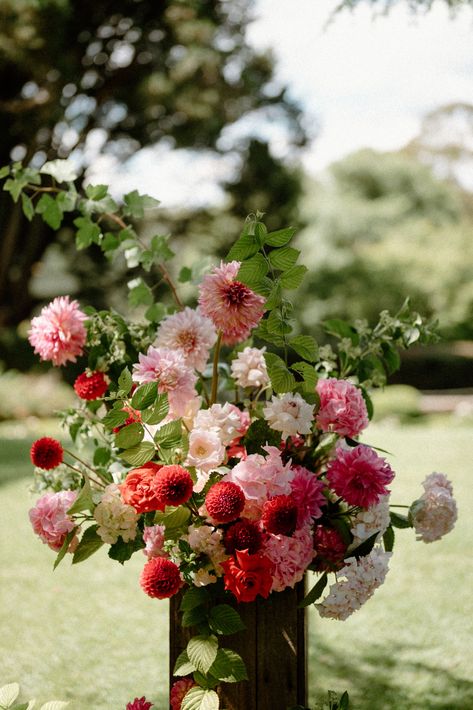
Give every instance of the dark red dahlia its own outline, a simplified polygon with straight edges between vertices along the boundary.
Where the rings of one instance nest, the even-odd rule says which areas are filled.
[[[224,523],[231,522],[238,518],[244,507],[245,503],[245,497],[241,488],[236,484],[232,482],[219,482],[212,486],[208,492],[205,501],[205,505],[208,513],[211,518],[218,523]]]
[[[140,576],[140,584],[143,590],[149,597],[161,599],[169,598],[178,592],[182,584],[180,573],[178,566],[172,561],[162,557],[157,557],[149,560],[145,565]]]
[[[31,459],[34,465],[45,470],[50,470],[56,468],[63,460],[64,451],[62,446],[59,441],[49,437],[44,437],[35,441],[32,446],[30,452]]]
[[[316,552],[316,556],[314,560],[315,569],[318,571],[336,571],[344,565],[344,558],[347,550],[347,546],[339,532],[333,528],[317,525],[314,531],[314,548]]]
[[[230,555],[237,550],[246,550],[251,554],[255,554],[262,546],[262,534],[255,522],[248,520],[242,520],[229,527],[225,533],[224,540],[226,550]]]
[[[291,495],[279,495],[265,502],[262,511],[262,522],[267,532],[274,534],[292,535],[296,528],[298,515],[298,507],[294,499]]]
[[[191,477],[187,470],[179,465],[168,465],[162,467],[155,479],[155,489],[158,496],[162,501],[166,505],[178,506],[188,501],[192,494],[193,490],[193,482]]]
[[[135,698],[133,702],[126,705],[126,710],[150,710],[150,708],[154,707],[152,703],[146,700],[144,696],[141,698]]]
[[[108,383],[103,372],[95,371],[93,372],[84,372],[77,377],[74,383],[74,389],[76,393],[81,399],[88,400],[94,400],[103,397],[108,388]]]

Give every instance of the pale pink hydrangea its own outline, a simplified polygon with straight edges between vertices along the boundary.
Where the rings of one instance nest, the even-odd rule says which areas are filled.
[[[315,554],[310,526],[306,526],[296,531],[291,537],[283,535],[268,535],[263,545],[262,553],[273,563],[273,580],[272,591],[282,592],[287,586],[293,588],[297,582],[301,581],[308,566],[314,558]]]
[[[210,431],[199,429],[193,429],[189,436],[189,447],[185,465],[196,468],[198,475],[198,481],[194,488],[198,493],[202,490],[208,479],[210,473],[218,468],[223,462],[225,458],[225,449],[218,435],[215,431]]]
[[[187,540],[193,551],[199,553],[207,555],[211,561],[213,569],[218,576],[223,575],[223,570],[221,564],[229,557],[225,550],[223,543],[223,534],[221,530],[207,525],[197,526],[191,525],[188,530]]]
[[[50,304],[42,308],[40,315],[33,318],[27,339],[34,348],[35,353],[39,354],[41,360],[50,361],[56,366],[60,366],[69,361],[76,362],[76,358],[82,355],[87,336],[87,332],[84,325],[87,316],[81,311],[76,300],[70,300],[69,296],[55,298]]]
[[[326,477],[332,489],[350,505],[368,508],[377,503],[381,497],[390,492],[386,487],[394,478],[394,472],[384,458],[379,457],[373,449],[364,445],[360,445],[348,449],[338,446],[336,452],[336,458],[331,461],[327,469]]]
[[[237,437],[241,435],[240,432],[242,426],[242,422],[239,409],[234,405],[227,402],[223,405],[219,404],[214,404],[208,409],[198,411],[194,420],[195,429],[211,431],[215,432],[224,446],[228,445]]]
[[[72,518],[66,513],[74,502],[77,496],[77,491],[61,491],[56,493],[46,493],[38,500],[33,508],[29,512],[29,516],[34,532],[40,537],[42,541],[55,551],[59,551],[63,545],[66,535],[73,530],[76,525]]]
[[[250,347],[245,347],[243,351],[239,352],[231,364],[231,370],[232,376],[238,386],[245,387],[264,387],[269,384],[270,380],[267,371],[264,355],[266,348],[261,349]]]
[[[170,407],[169,413],[171,417],[176,418],[185,414],[190,401],[196,397],[195,383],[197,378],[193,370],[186,365],[182,351],[150,346],[146,354],[139,353],[139,363],[134,365],[133,380],[140,384],[157,381],[159,393],[167,393]]]
[[[317,478],[315,474],[302,466],[293,466],[294,477],[291,483],[291,493],[298,507],[298,515],[297,526],[298,528],[311,521],[320,517],[323,514],[322,507],[327,504],[327,500],[324,495],[325,484]]]
[[[389,495],[383,495],[376,504],[367,509],[361,509],[352,521],[351,532],[354,538],[351,546],[351,550],[376,533],[378,531],[377,541],[379,541],[390,524]]]
[[[421,498],[413,503],[410,510],[410,514],[418,539],[426,543],[430,543],[440,539],[454,528],[458,513],[456,502],[452,495],[453,489],[451,484],[444,474],[434,473],[428,476],[423,483],[424,493]]]
[[[337,581],[330,586],[329,593],[321,603],[315,605],[321,616],[340,620],[344,620],[361,607],[373,594],[376,589],[384,583],[388,568],[391,552],[386,552],[380,547],[375,547],[370,554],[357,560],[353,557],[347,559],[345,565],[337,574]]]
[[[241,342],[247,339],[253,329],[257,326],[265,311],[265,299],[247,286],[236,279],[240,266],[240,262],[234,261],[228,263],[221,262],[220,267],[215,267],[211,273],[205,276],[199,288],[199,303],[202,313],[212,321],[218,331],[222,331],[222,342],[231,345]]]
[[[252,454],[237,464],[229,473],[225,475],[224,480],[233,482],[241,487],[247,499],[261,505],[269,498],[279,495],[288,495],[291,491],[291,482],[294,477],[294,472],[291,468],[290,462],[284,464],[281,458],[281,452],[275,447],[267,445],[264,449],[267,453],[266,457],[259,454]]]
[[[165,533],[165,526],[161,525],[155,525],[151,526],[144,526],[143,539],[145,546],[143,553],[150,559],[154,557],[166,557],[169,555],[164,551]]]
[[[181,311],[168,316],[162,320],[159,326],[155,343],[155,347],[165,347],[173,350],[177,349],[181,351],[188,366],[202,372],[205,368],[209,357],[209,353],[216,341],[217,336],[214,325],[210,319],[202,315],[199,309],[193,309],[186,307]]]
[[[313,406],[309,404],[297,393],[286,393],[286,394],[273,397],[263,410],[263,414],[270,427],[276,431],[281,432],[281,437],[285,440],[288,436],[305,435],[310,433],[313,419]]]
[[[361,392],[357,387],[348,381],[334,378],[319,379],[316,386],[316,390],[320,398],[320,407],[316,417],[316,424],[325,432],[334,432],[342,436],[355,437],[368,425],[368,415],[366,405]]]
[[[94,517],[98,524],[97,533],[104,543],[113,544],[117,542],[120,536],[125,543],[135,539],[137,531],[137,524],[139,517],[133,507],[123,502],[121,495],[119,486],[116,484],[109,484],[104,491],[100,502],[96,507],[94,511]]]

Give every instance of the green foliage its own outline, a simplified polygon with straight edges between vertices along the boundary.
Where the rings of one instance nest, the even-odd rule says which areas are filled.
[[[324,573],[309,592],[299,605],[300,608],[304,608],[312,604],[319,599],[323,592],[327,584],[327,573]]]
[[[87,559],[97,551],[104,543],[97,533],[98,525],[92,525],[83,532],[81,539],[73,555],[72,564],[77,564]]]

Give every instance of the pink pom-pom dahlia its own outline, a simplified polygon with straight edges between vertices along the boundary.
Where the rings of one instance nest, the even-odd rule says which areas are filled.
[[[35,505],[29,512],[29,516],[34,532],[40,537],[44,544],[46,544],[52,549],[56,551],[60,550],[63,544],[66,535],[74,529],[75,525],[74,521],[67,514],[67,512],[74,502],[77,495],[77,491],[61,491],[56,493],[47,493],[40,498]]]
[[[323,493],[325,484],[316,477],[316,474],[301,466],[295,466],[293,469],[295,473],[291,485],[291,494],[298,507],[298,513],[297,528],[301,527],[313,519],[321,517],[322,513],[322,507],[328,503]]]
[[[200,286],[199,304],[202,313],[210,319],[218,330],[223,333],[222,342],[231,345],[247,340],[251,332],[258,324],[264,313],[265,299],[253,291],[247,286],[236,279],[240,266],[240,262],[234,261],[226,264],[223,262],[204,278]]]
[[[182,678],[174,682],[171,689],[170,696],[170,704],[171,710],[181,710],[183,700],[185,696],[190,689],[197,684],[190,678]]]
[[[56,366],[60,366],[69,361],[75,362],[77,357],[83,354],[83,347],[86,341],[87,333],[83,323],[87,317],[80,309],[77,300],[70,301],[69,296],[55,298],[48,306],[43,307],[39,316],[32,318],[31,327],[28,334],[28,339],[34,350],[44,361],[50,360]]]
[[[378,503],[381,497],[390,492],[386,487],[394,478],[394,472],[385,460],[377,455],[373,449],[363,444],[347,450],[338,446],[336,458],[329,464],[326,476],[329,483],[335,492],[345,500],[348,504],[367,508]]]
[[[316,417],[316,423],[324,432],[334,432],[342,436],[355,437],[368,425],[368,415],[366,405],[360,390],[353,384],[345,380],[339,380],[334,378],[320,379],[317,383],[316,390],[320,398],[320,407]]]

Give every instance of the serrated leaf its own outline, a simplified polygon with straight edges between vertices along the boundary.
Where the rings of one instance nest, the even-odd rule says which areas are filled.
[[[319,599],[323,592],[327,584],[327,573],[325,572],[316,583],[309,592],[303,600],[299,603],[298,608],[304,608],[312,604]]]
[[[210,674],[223,682],[229,683],[238,682],[248,679],[245,663],[239,654],[232,650],[223,648],[218,650],[217,656],[210,669]]]
[[[154,406],[142,412],[142,421],[147,424],[154,425],[159,423],[166,417],[169,412],[169,405],[167,393],[162,393],[157,396]]]
[[[219,699],[217,693],[213,690],[201,688],[200,686],[193,686],[186,694],[183,699],[181,706],[181,710],[219,710]]]
[[[157,382],[151,382],[141,385],[134,393],[131,401],[131,405],[134,409],[141,410],[145,409],[152,405],[156,399],[157,395]]]
[[[87,476],[85,478],[84,484],[74,502],[68,510],[66,514],[70,515],[81,512],[85,510],[93,511],[95,507],[93,500],[91,487],[90,482]]]
[[[129,449],[138,445],[142,441],[144,434],[144,428],[140,423],[136,422],[137,423],[132,423],[124,427],[117,432],[115,436],[115,444],[118,448]]]
[[[303,391],[313,392],[316,386],[318,377],[314,366],[306,362],[302,361],[301,362],[297,362],[291,365],[291,369],[299,373],[303,378]]]
[[[277,432],[270,428],[268,423],[262,419],[256,419],[250,426],[243,439],[243,443],[248,453],[252,454],[256,453],[260,454],[264,454],[262,447],[266,445],[279,446],[281,439],[280,432]]]
[[[155,440],[160,448],[173,449],[180,445],[182,441],[182,427],[181,420],[179,419],[170,422],[162,426],[155,434]]]
[[[32,201],[28,195],[23,192],[21,195],[22,206],[23,212],[26,218],[30,221],[33,219],[35,213],[35,209]]]
[[[58,229],[62,223],[63,214],[59,206],[54,198],[47,194],[43,194],[36,205],[36,212],[41,215],[44,221],[53,229]]]
[[[318,347],[317,343],[313,337],[306,335],[299,335],[290,339],[289,342],[290,347],[299,355],[310,362],[316,362],[318,355]]]
[[[302,265],[295,265],[283,273],[280,278],[281,286],[289,290],[297,289],[301,284],[308,270],[306,266]]]
[[[120,536],[117,541],[111,545],[108,552],[108,556],[112,559],[124,564],[124,562],[130,559],[133,553],[144,548],[145,544],[141,536],[137,535],[134,540],[127,541],[126,543]]]
[[[100,422],[108,429],[112,429],[116,427],[121,426],[125,423],[129,416],[129,413],[124,411],[121,409],[111,409]]]
[[[293,237],[296,231],[296,229],[292,227],[288,227],[283,229],[268,233],[265,239],[265,244],[269,246],[276,247],[281,247],[287,244]]]
[[[292,331],[292,327],[289,322],[288,319],[284,318],[280,310],[278,309],[273,309],[269,315],[266,322],[267,328],[270,333],[275,333],[279,335],[287,335]]]
[[[218,639],[214,636],[203,636],[199,635],[191,638],[188,643],[186,650],[190,661],[194,664],[199,671],[206,674],[209,670],[216,658],[218,649]]]
[[[259,246],[255,235],[244,234],[234,243],[227,255],[226,260],[231,261],[235,260],[239,261],[243,261],[255,255],[259,250]]]
[[[147,284],[140,277],[129,282],[128,285],[129,290],[128,297],[129,305],[135,308],[140,305],[145,305],[150,306],[153,302],[153,295],[151,290]]]
[[[284,246],[284,247],[275,249],[269,253],[268,257],[271,264],[274,268],[285,272],[293,266],[299,257],[300,251],[292,247]]]
[[[45,162],[40,169],[40,173],[49,175],[59,182],[72,182],[78,178],[78,172],[71,160],[63,159],[57,159],[55,160]]]
[[[177,658],[174,666],[173,673],[174,676],[185,676],[190,674],[197,670],[194,664],[190,662],[186,651],[184,650]]]
[[[191,587],[187,589],[182,598],[180,606],[180,611],[188,611],[196,607],[206,603],[209,599],[209,594],[208,590],[204,587]]]
[[[392,525],[389,525],[383,535],[383,540],[384,548],[386,552],[390,552],[393,550],[395,539],[395,534]]]
[[[164,525],[167,531],[175,531],[185,526],[188,522],[190,515],[189,509],[183,506],[176,507],[167,507],[165,512],[156,512],[155,519],[156,524]]]
[[[79,251],[88,247],[93,243],[99,244],[101,232],[100,227],[88,217],[79,217],[74,220],[74,224],[77,228],[76,239],[76,246]]]
[[[134,467],[139,467],[152,460],[156,451],[154,444],[150,442],[141,442],[139,445],[129,448],[118,455]]]
[[[207,612],[205,608],[201,606],[185,611],[182,616],[182,620],[181,623],[184,628],[195,626],[198,626],[203,623],[207,620]]]
[[[294,377],[287,367],[283,360],[278,356],[273,353],[264,353],[268,374],[270,378],[273,389],[276,393],[280,394],[292,391],[296,385],[296,381]]]
[[[135,219],[142,219],[144,216],[144,210],[157,207],[159,205],[159,201],[148,195],[142,195],[138,193],[139,192],[135,190],[123,196],[124,204],[122,211],[124,215],[129,216]]]
[[[129,393],[132,387],[133,383],[132,376],[127,367],[121,373],[118,379],[118,383],[119,389],[124,391],[126,395]]]
[[[104,543],[97,533],[98,525],[93,525],[85,530],[79,543],[73,555],[72,564],[80,563],[95,553]]]
[[[4,707],[8,707],[15,701],[19,694],[20,690],[18,683],[11,683],[6,685],[5,685],[0,688],[0,704],[4,706]]]
[[[108,186],[102,184],[96,185],[88,184],[85,188],[86,196],[91,200],[95,201],[104,199],[108,193]]]
[[[242,260],[236,279],[251,287],[252,285],[257,284],[265,277],[269,269],[268,264],[265,258],[262,254],[258,253],[252,257],[244,261]]]
[[[242,621],[240,616],[236,610],[229,605],[225,604],[219,604],[211,609],[209,617],[209,624],[213,632],[222,635],[230,635],[245,629],[246,627]]]
[[[77,531],[77,526],[73,530],[69,531],[64,539],[64,541],[58,553],[55,561],[53,566],[53,570],[55,570],[65,556],[68,550],[69,546]]]

